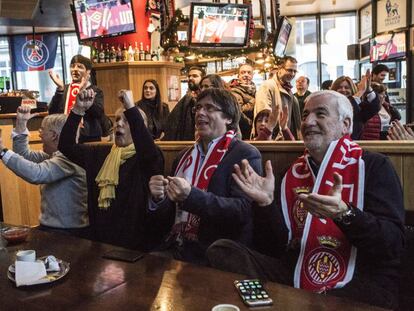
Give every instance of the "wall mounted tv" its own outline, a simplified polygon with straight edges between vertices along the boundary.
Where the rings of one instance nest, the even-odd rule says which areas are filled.
[[[401,33],[396,33],[379,35],[372,39],[371,42],[370,61],[372,62],[376,61],[380,61],[398,58],[406,56],[406,45],[405,47],[406,37],[405,32],[399,32]]]
[[[102,37],[116,36],[127,33],[135,32],[135,23],[132,2],[132,0],[73,0],[73,4],[71,6],[75,27],[80,42],[81,41]]]
[[[189,45],[195,47],[243,47],[247,45],[249,30],[251,9],[249,5],[237,4],[205,3],[191,3],[189,33]]]
[[[285,56],[285,53],[290,34],[292,29],[292,25],[286,17],[283,17],[281,21],[279,22],[279,26],[275,37],[273,45],[274,47],[274,55],[281,58]]]

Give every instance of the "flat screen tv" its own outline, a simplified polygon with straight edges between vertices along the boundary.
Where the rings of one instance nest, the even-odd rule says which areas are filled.
[[[206,3],[191,3],[189,33],[189,45],[195,47],[243,47],[247,45],[249,31],[251,8],[249,5],[238,4]]]
[[[398,58],[406,56],[406,48],[405,43],[406,39],[405,32],[401,32],[399,33],[395,33],[389,34],[379,35],[372,39],[371,44],[370,58],[371,62],[380,61]]]
[[[286,17],[283,17],[281,21],[279,22],[279,26],[277,32],[275,36],[273,45],[274,47],[274,55],[281,58],[285,56],[286,49],[290,34],[292,29],[292,25]]]
[[[73,2],[71,6],[75,27],[80,42],[87,40],[103,37],[115,36],[127,33],[135,32],[135,23],[132,2],[132,0],[72,0]]]

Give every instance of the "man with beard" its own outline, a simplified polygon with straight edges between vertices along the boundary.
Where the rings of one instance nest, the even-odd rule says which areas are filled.
[[[271,111],[273,107],[279,111],[282,111],[282,108],[287,105],[289,107],[288,112],[289,117],[288,126],[295,139],[300,139],[300,125],[301,119],[298,101],[291,91],[292,87],[291,82],[294,78],[297,72],[297,60],[290,56],[285,56],[279,63],[277,67],[277,73],[270,79],[264,82],[256,93],[256,103],[254,109],[254,117],[263,110],[267,110]]]
[[[189,89],[186,95],[178,102],[169,115],[166,124],[165,135],[162,140],[169,141],[193,141],[195,138],[195,123],[194,114],[192,110],[195,104],[197,95],[200,93],[200,82],[206,73],[201,67],[190,67],[188,74],[188,87]]]
[[[233,94],[236,98],[240,108],[241,112],[241,116],[239,124],[243,139],[249,139],[251,133],[255,101],[256,87],[253,81],[253,67],[248,64],[244,64],[239,67],[238,75],[238,79],[232,80],[230,87]]]
[[[56,91],[49,105],[48,110],[49,114],[62,113],[69,114],[76,100],[76,96],[79,92],[79,88],[82,78],[88,78],[92,69],[92,62],[87,58],[81,55],[75,55],[71,60],[70,67],[70,71],[72,79],[72,83],[65,85],[58,75],[51,70],[49,70],[49,75],[57,87]],[[95,92],[95,96],[93,104],[84,115],[80,131],[79,139],[79,143],[95,141],[100,141],[103,133],[103,130],[101,125],[106,119],[104,112],[104,96],[102,91],[96,85],[92,85],[88,80],[86,89],[91,89]]]
[[[398,291],[400,258],[405,244],[403,195],[399,179],[389,159],[383,155],[362,150],[359,145],[351,140],[353,111],[352,105],[345,96],[333,91],[320,91],[311,94],[305,103],[301,127],[301,131],[306,149],[304,155],[300,157],[290,166],[280,186],[280,190],[275,192],[275,182],[270,161],[266,162],[266,177],[261,177],[252,170],[247,161],[242,161],[242,167],[235,166],[234,178],[241,189],[258,204],[255,208],[255,223],[261,234],[256,247],[265,255],[228,240],[216,241],[206,252],[213,267],[273,281],[315,292],[344,297],[390,309],[396,309],[398,305]]]

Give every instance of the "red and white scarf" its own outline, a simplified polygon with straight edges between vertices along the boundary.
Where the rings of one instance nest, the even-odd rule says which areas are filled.
[[[206,192],[211,178],[227,151],[231,142],[235,136],[234,131],[228,131],[222,138],[212,143],[201,166],[200,165],[201,155],[199,149],[197,148],[198,140],[193,148],[189,149],[181,158],[175,172],[175,176],[184,178],[193,186]],[[183,211],[177,203],[176,212],[175,223],[170,236],[181,243],[184,240],[198,240],[198,230],[200,221],[199,216]]]
[[[71,83],[69,86],[65,101],[64,112],[65,115],[69,114],[73,107],[76,101],[76,98],[79,92],[80,83]]]
[[[282,182],[281,194],[283,215],[289,230],[289,240],[294,245],[300,243],[300,254],[296,266],[294,277],[294,287],[320,292],[335,288],[341,288],[351,280],[354,272],[357,249],[351,245],[346,237],[332,219],[318,218],[307,212],[298,198],[299,193],[310,192],[325,195],[330,191],[333,185],[333,173],[338,172],[342,177],[343,181],[342,200],[355,206],[363,211],[364,180],[365,168],[362,158],[362,149],[346,135],[339,140],[331,143],[319,169],[318,176],[314,176],[309,163],[309,156],[307,152],[294,163],[286,174]]]

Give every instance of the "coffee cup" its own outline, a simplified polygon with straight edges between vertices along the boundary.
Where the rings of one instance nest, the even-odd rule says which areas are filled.
[[[240,311],[239,307],[235,306],[237,305],[227,304],[220,304],[215,306],[210,310],[213,311]]]
[[[35,262],[36,260],[36,254],[35,250],[21,250],[16,253],[16,260],[18,261]]]

